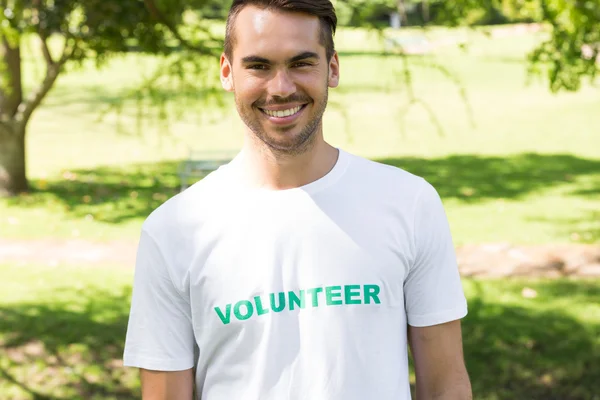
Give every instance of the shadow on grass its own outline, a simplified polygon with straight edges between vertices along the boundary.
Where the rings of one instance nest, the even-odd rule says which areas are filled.
[[[476,399],[516,399],[573,400],[596,399],[600,391],[600,365],[597,361],[600,357],[600,324],[585,325],[557,309],[539,311],[521,306],[509,306],[488,301],[480,285],[479,292],[469,303],[469,316],[463,321],[465,356]],[[539,294],[551,299],[563,298],[571,300],[574,295],[579,304],[597,304],[600,294],[600,287],[597,282],[581,282],[556,281],[535,287]]]
[[[61,180],[55,180],[45,183],[38,181],[32,181],[33,189],[31,193],[12,198],[6,200],[9,205],[22,207],[59,206],[65,210],[67,215],[77,218],[82,218],[89,215],[97,221],[108,223],[117,224],[136,218],[144,218],[160,205],[179,192],[180,182],[177,173],[179,162],[163,162],[151,164],[128,166],[123,168],[111,167],[101,167],[90,170],[75,170],[66,172]]]
[[[591,197],[600,195],[600,161],[561,154],[551,155],[531,154],[527,153],[508,157],[488,157],[473,155],[456,155],[435,159],[413,158],[398,158],[378,160],[407,170],[426,179],[434,185],[444,199],[456,199],[465,203],[474,203],[497,199],[517,199],[535,192],[570,183],[581,177],[595,179],[599,183],[574,188],[573,196]],[[8,205],[23,207],[58,206],[64,209],[68,215],[77,218],[91,216],[97,221],[118,224],[131,219],[144,218],[165,201],[179,192],[179,179],[177,175],[178,162],[164,162],[123,167],[103,167],[90,170],[75,170],[64,174],[62,179],[46,182],[32,181],[33,193],[5,200]]]
[[[84,399],[107,398],[127,399],[140,398],[136,372],[117,365],[122,353],[128,315],[130,290],[126,288],[121,294],[63,288],[50,293],[59,299],[49,302],[4,306],[0,308],[0,335],[6,338],[0,349],[0,374],[5,380],[36,399]],[[465,355],[476,399],[533,399],[590,400],[600,392],[600,365],[597,361],[600,357],[600,325],[583,324],[558,308],[550,311],[539,310],[524,303],[520,306],[501,304],[487,296],[483,288],[469,302],[470,313],[463,323]],[[563,297],[580,305],[597,304],[600,300],[600,287],[597,282],[553,281],[534,286],[540,295],[552,299]],[[509,286],[508,291],[515,291],[518,285]],[[60,299],[81,299],[75,302]]]
[[[551,155],[530,153],[525,153],[508,157],[486,157],[474,155],[457,155],[436,159],[404,158],[384,159],[379,161],[405,169],[428,180],[439,191],[441,198],[454,198],[466,202],[478,202],[491,199],[517,199],[532,193],[572,182],[578,177],[598,175],[598,185],[584,193],[574,192],[573,195],[592,195],[592,190],[596,195],[600,195],[600,160],[585,159],[565,154],[555,154]]]
[[[139,398],[139,385],[136,381],[135,371],[123,368],[120,364],[129,309],[130,288],[125,289],[119,295],[96,290],[65,288],[52,293],[48,298],[81,299],[77,301],[53,301],[37,304],[10,305],[0,308],[0,334],[4,339],[0,344],[0,376],[34,399],[128,399]],[[0,391],[0,398],[4,398]]]
[[[543,298],[568,298],[569,302],[584,305],[600,305],[600,280],[558,280],[546,285],[540,285],[536,287],[539,296]],[[600,262],[600,258],[596,261]]]

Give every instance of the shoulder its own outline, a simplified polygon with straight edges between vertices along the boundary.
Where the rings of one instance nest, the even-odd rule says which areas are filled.
[[[234,187],[228,184],[228,176],[224,167],[213,172],[184,191],[175,195],[157,208],[147,217],[141,229],[155,238],[177,236],[199,226],[219,209],[226,206],[226,200],[231,197]]]
[[[351,181],[358,185],[363,191],[368,190],[380,195],[394,196],[400,196],[405,199],[410,199],[414,200],[423,195],[430,197],[433,191],[437,195],[435,188],[427,181],[422,177],[409,172],[398,165],[396,161],[386,160],[375,161],[359,156],[347,153],[350,160],[348,168],[347,181]]]

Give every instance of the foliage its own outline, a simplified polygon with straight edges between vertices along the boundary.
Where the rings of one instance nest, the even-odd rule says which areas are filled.
[[[541,65],[547,72],[552,91],[556,92],[562,89],[573,91],[580,89],[583,77],[587,77],[593,83],[600,71],[600,2],[596,0],[551,0],[542,2],[543,7],[544,19],[552,25],[551,37],[532,53],[531,58],[535,71]]]
[[[583,78],[594,82],[600,69],[600,0],[458,0],[454,1],[440,0],[338,0],[337,5],[341,15],[341,23],[353,26],[366,26],[382,29],[389,23],[387,19],[391,13],[398,11],[405,12],[405,24],[416,25],[472,26],[519,22],[535,22],[549,26],[549,38],[529,55],[531,73],[545,72],[551,92],[566,91],[577,91],[581,86]],[[428,14],[425,18],[425,8]]]
[[[525,86],[525,54],[538,43],[538,33],[492,38],[469,30],[431,28],[426,35],[431,40],[468,37],[468,52],[449,45],[424,56],[408,56],[414,93],[434,110],[438,124],[433,124],[429,114],[416,103],[401,121],[399,115],[408,103],[406,83],[394,77],[404,69],[401,56],[386,55],[376,36],[365,30],[341,28],[336,43],[341,54],[343,75],[340,87],[330,91],[330,99],[342,105],[350,118],[347,126],[337,109],[328,109],[325,119],[327,137],[332,143],[360,155],[394,164],[431,180],[442,193],[458,243],[509,241],[513,243],[576,242],[600,243],[598,196],[600,191],[599,137],[594,129],[600,125],[597,93],[590,87],[575,93],[549,96],[544,83],[536,80]],[[158,65],[160,57],[133,54],[112,61],[100,71],[90,65],[63,77],[34,117],[29,135],[29,169],[33,191],[28,195],[0,201],[0,231],[3,237],[37,238],[52,237],[104,240],[138,237],[140,222],[165,199],[178,191],[177,163],[188,156],[189,150],[237,150],[242,142],[241,125],[230,97],[225,108],[201,106],[196,91],[158,91],[157,96],[188,104],[184,117],[173,120],[170,136],[162,134],[163,128],[150,120],[141,125],[142,137],[135,136],[136,104],[124,104],[121,116],[109,114],[102,123],[94,123],[99,107],[124,101],[121,94],[137,87],[137,65]],[[442,63],[461,83],[469,97],[475,126],[471,126],[459,92],[443,71],[428,67],[426,63]],[[416,29],[403,30],[402,37],[420,35]],[[117,122],[127,135],[115,132]],[[438,134],[436,125],[442,125],[443,135]]]
[[[336,4],[336,12],[337,10],[340,25],[345,26],[365,27],[370,26],[385,26],[389,21],[389,15],[397,9],[397,0],[338,0]]]
[[[57,79],[70,66],[81,66],[84,61],[93,60],[98,68],[115,55],[132,52],[150,53],[164,57],[164,62],[133,92],[122,94],[137,101],[140,117],[144,116],[144,109],[151,109],[150,115],[160,121],[166,121],[168,100],[157,95],[157,89],[166,87],[185,90],[196,89],[199,94],[213,95],[211,88],[216,79],[210,75],[211,69],[205,66],[221,53],[222,43],[202,20],[200,12],[213,0],[134,0],[128,1],[110,0],[5,0],[0,20],[0,196],[17,194],[29,190],[25,160],[25,136],[31,116],[54,86]],[[42,52],[34,56],[46,66],[45,76],[36,82],[24,81],[22,74],[24,60],[21,55],[21,48],[24,41],[31,35],[36,36]]]
[[[504,11],[506,16],[515,19],[523,19],[539,22],[549,26],[549,38],[530,54],[530,71],[534,73],[546,72],[551,92],[557,92],[561,90],[576,91],[581,87],[582,79],[588,78],[593,83],[600,69],[600,2],[596,0],[485,0],[458,0],[454,1],[438,1],[434,15],[434,22],[451,26],[461,25],[471,25],[479,20],[491,24]]]
[[[11,0],[5,6],[1,18],[2,34],[9,34],[13,37],[25,33],[35,33],[46,39],[52,34],[60,35],[77,48],[77,52],[72,56],[72,60],[79,60],[87,56],[95,56],[102,57],[108,54],[130,51],[134,45],[142,51],[157,54],[171,53],[174,48],[168,41],[178,34],[170,31],[170,27],[177,27],[183,23],[189,23],[190,19],[185,19],[186,14],[202,7],[208,0],[185,1],[179,0],[156,0],[136,0],[125,2],[114,0]],[[193,43],[195,48],[209,52],[210,46]]]
[[[123,2],[118,0],[13,0],[8,2],[0,19],[1,33],[14,41],[23,32],[37,33],[44,40],[54,34],[59,34],[65,42],[64,52],[71,62],[91,57],[100,63],[113,54],[135,50],[157,54],[173,54],[175,50],[192,49],[195,57],[181,57],[173,64],[178,66],[164,72],[168,75],[177,76],[187,88],[195,79],[185,79],[180,65],[192,66],[200,53],[215,56],[220,50],[220,37],[211,34],[205,18],[224,18],[230,3],[213,0],[139,0]],[[435,0],[420,1],[412,0],[338,0],[336,4],[342,25],[382,27],[388,22],[389,14],[397,10],[400,3],[404,5],[413,24],[423,22],[420,16],[424,4],[428,5],[431,23],[451,26],[520,21],[545,22],[552,27],[551,38],[530,56],[536,71],[547,69],[551,90],[577,90],[581,84],[581,77],[595,78],[598,71],[597,57],[600,51],[600,2],[589,0],[568,1],[564,0],[459,0],[455,1]],[[195,72],[201,72],[203,68],[196,68]]]
[[[167,98],[160,95],[161,90],[195,91],[201,98],[222,104],[222,95],[214,69],[215,60],[222,48],[222,33],[215,32],[208,18],[223,17],[227,6],[214,0],[134,0],[125,2],[117,0],[6,0],[0,18],[0,74],[0,115],[4,123],[0,125],[0,140],[5,151],[0,151],[0,192],[11,194],[27,190],[23,140],[30,117],[53,87],[58,77],[71,65],[80,65],[86,60],[92,60],[100,67],[114,55],[133,52],[141,52],[163,56],[163,60],[151,74],[145,77],[140,87],[122,94],[123,101],[112,104],[112,109],[121,112],[124,101],[134,100],[139,108],[138,120],[150,117],[161,123],[180,115],[186,104],[175,104],[181,97]],[[600,2],[592,0],[459,0],[455,1],[431,0],[339,0],[335,3],[339,9],[342,22],[361,25],[366,24],[381,30],[389,13],[398,10],[414,19],[420,12],[423,17],[418,24],[470,25],[508,21],[512,18],[546,22],[551,28],[549,39],[530,55],[530,72],[546,74],[552,92],[563,90],[574,91],[579,89],[586,78],[594,82],[599,69],[600,51]],[[20,46],[24,36],[37,35],[42,52],[35,57],[46,64],[46,76],[39,82],[22,82]],[[406,71],[400,78],[410,85],[410,72],[405,58]],[[420,100],[413,98],[413,103],[418,104]]]
[[[114,55],[130,52],[138,52],[169,56],[168,66],[161,69],[162,74],[178,78],[187,88],[197,79],[186,79],[187,75],[202,76],[204,56],[213,57],[220,52],[221,42],[199,18],[194,16],[196,11],[200,12],[210,0],[185,1],[181,0],[135,0],[131,1],[109,0],[14,0],[8,2],[0,18],[1,34],[10,39],[13,47],[18,47],[26,34],[38,35],[48,64],[59,62],[63,64],[78,63],[91,58],[99,66]],[[54,49],[47,43],[51,38],[63,44],[58,57],[52,54]]]

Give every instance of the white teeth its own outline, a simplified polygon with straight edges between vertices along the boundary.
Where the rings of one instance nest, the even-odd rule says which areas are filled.
[[[286,117],[291,116],[299,112],[302,107],[300,106],[299,106],[292,109],[277,111],[263,110],[266,114],[273,117],[282,118]]]

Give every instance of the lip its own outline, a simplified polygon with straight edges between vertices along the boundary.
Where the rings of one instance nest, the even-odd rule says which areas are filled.
[[[262,110],[273,111],[281,111],[295,108],[296,107],[301,107],[306,105],[306,103],[288,103],[290,104],[276,105],[275,105],[267,107],[258,107]]]
[[[282,107],[281,106],[264,108],[259,108],[261,114],[272,123],[276,125],[288,125],[294,122],[302,115],[306,108],[308,104],[299,104],[295,105],[286,105]],[[286,110],[292,108],[297,107],[301,105],[301,109],[295,114],[290,116],[284,117],[273,117],[266,114],[263,110],[265,109],[269,111],[277,111]]]

